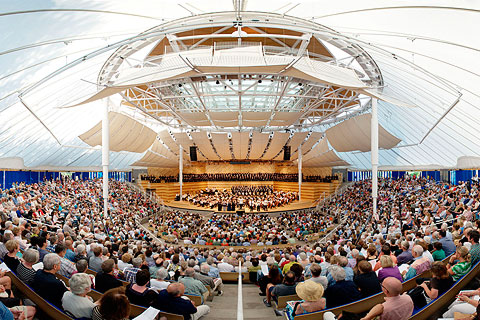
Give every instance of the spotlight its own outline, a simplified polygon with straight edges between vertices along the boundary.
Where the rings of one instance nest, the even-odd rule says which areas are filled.
[[[182,87],[182,84],[180,83],[179,82],[178,87]]]
[[[301,86],[304,84],[300,83],[297,85]]]
[[[221,83],[220,82],[219,80],[216,80],[216,83],[217,85]]]
[[[259,78],[258,83],[262,83],[262,80],[260,79]]]

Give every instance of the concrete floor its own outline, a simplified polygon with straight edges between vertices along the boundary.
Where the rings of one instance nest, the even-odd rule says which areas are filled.
[[[238,289],[237,284],[224,284],[224,292],[223,296],[215,296],[212,302],[206,302],[211,308],[210,313],[201,319],[208,320],[213,320],[236,319],[237,315],[237,299]],[[285,319],[281,317],[276,317],[272,308],[267,308],[263,303],[263,297],[258,295],[259,290],[257,286],[250,284],[245,284],[242,286],[243,308],[244,319],[254,320],[277,319]]]

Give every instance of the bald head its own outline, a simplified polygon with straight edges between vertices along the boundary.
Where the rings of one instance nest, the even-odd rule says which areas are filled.
[[[167,288],[167,292],[173,297],[179,297],[183,295],[185,290],[185,286],[181,283],[171,283]]]
[[[194,268],[188,267],[190,268],[187,268],[185,272],[185,276],[189,277],[193,277],[195,275],[195,271]]]
[[[386,296],[391,297],[400,295],[402,292],[402,284],[398,279],[391,277],[386,277],[382,283],[382,285],[387,292],[386,291]]]

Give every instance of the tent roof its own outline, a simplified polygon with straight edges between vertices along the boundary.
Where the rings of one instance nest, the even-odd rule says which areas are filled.
[[[226,17],[235,13],[231,2],[206,0],[178,1],[73,1],[49,2],[28,0],[1,3],[0,27],[3,32],[0,53],[0,158],[22,158],[24,167],[97,167],[101,165],[101,150],[82,141],[79,136],[95,126],[101,119],[104,106],[108,102],[110,111],[124,114],[157,134],[170,165],[179,152],[175,135],[194,125],[202,135],[183,137],[183,143],[199,140],[205,153],[199,157],[233,158],[243,154],[277,159],[282,146],[293,141],[297,147],[300,139],[273,133],[286,128],[295,133],[310,133],[303,141],[302,150],[307,155],[327,130],[352,117],[368,113],[371,96],[379,97],[379,122],[385,130],[400,141],[396,146],[379,152],[380,167],[423,166],[456,167],[459,156],[479,157],[480,129],[477,123],[480,116],[480,39],[476,33],[480,26],[480,3],[469,1],[426,0],[380,1],[339,0],[334,2],[304,1],[234,1],[247,12],[241,12],[245,28],[238,31]],[[151,135],[138,147],[121,148],[111,154],[111,170],[127,168],[134,163],[152,163],[165,158],[146,146],[152,139]],[[336,152],[339,159],[358,169],[370,169],[370,152],[361,151]],[[201,28],[219,34],[217,43],[189,30],[189,26],[202,23],[206,13],[212,13],[212,25]],[[255,75],[242,83],[245,94],[240,101],[235,91],[241,81],[231,76],[236,67],[236,73]],[[240,49],[231,46],[232,31],[249,34]],[[231,149],[219,150],[208,144],[212,133],[215,141],[231,144]],[[98,94],[101,99],[84,105],[67,108]],[[245,148],[245,141],[258,143],[261,150]],[[286,31],[275,39],[261,33],[279,33],[279,29]],[[182,109],[172,102],[187,96]],[[179,57],[178,52],[195,45],[189,54]],[[282,76],[291,80],[282,93]],[[191,25],[176,24],[175,19],[187,19]],[[215,74],[224,75],[217,90]],[[165,87],[175,85],[176,93],[168,94]],[[162,92],[161,99],[152,99],[151,92]],[[317,139],[311,145],[308,138],[313,134]],[[261,126],[267,126],[266,133],[259,133]],[[226,133],[243,133],[225,138]],[[328,97],[328,103],[322,103],[322,97]],[[165,54],[170,58],[157,60]],[[298,158],[292,149],[292,159]],[[183,37],[180,43],[175,37]]]

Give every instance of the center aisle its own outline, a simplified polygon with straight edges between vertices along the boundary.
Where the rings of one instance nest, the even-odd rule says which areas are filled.
[[[210,320],[215,320],[236,319],[237,315],[236,313],[237,307],[237,284],[224,284],[224,292],[223,296],[215,296],[212,302],[206,302],[211,308],[210,313],[201,319]],[[272,319],[276,318],[272,308],[267,308],[263,303],[263,297],[258,295],[259,290],[257,286],[250,284],[243,284],[243,307],[244,319],[256,320],[265,319]]]

